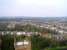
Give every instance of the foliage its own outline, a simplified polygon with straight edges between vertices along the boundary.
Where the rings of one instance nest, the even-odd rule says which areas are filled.
[[[19,41],[26,39],[25,38],[25,36],[23,35],[19,36],[14,37],[16,38],[16,42]]]
[[[33,35],[31,40],[32,42],[32,50],[42,50],[47,47],[49,47],[50,43],[50,40],[49,40],[38,35],[36,36],[37,35]]]
[[[9,35],[3,35],[2,38],[2,50],[15,50],[14,47],[14,40],[13,36],[12,36],[8,34]]]

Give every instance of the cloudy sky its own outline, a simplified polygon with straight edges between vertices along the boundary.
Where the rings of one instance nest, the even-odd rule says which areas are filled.
[[[34,17],[38,16],[36,17],[40,16],[38,17],[43,16],[41,17],[52,16],[54,17],[57,16],[55,17],[60,16],[67,16],[67,0],[0,0],[0,16],[32,16]]]

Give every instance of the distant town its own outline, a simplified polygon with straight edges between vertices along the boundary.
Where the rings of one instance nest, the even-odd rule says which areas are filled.
[[[67,17],[23,17],[9,18],[8,17],[6,18],[3,17],[3,19],[1,16],[0,21],[0,49],[5,50],[3,49],[8,50],[49,50],[56,49],[54,50],[58,49],[61,50],[62,47],[63,50],[67,48]]]

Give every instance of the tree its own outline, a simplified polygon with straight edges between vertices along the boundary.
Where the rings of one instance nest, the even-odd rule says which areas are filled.
[[[2,50],[15,50],[14,47],[14,38],[10,35],[3,35],[2,38]]]
[[[32,50],[43,50],[45,48],[50,46],[50,40],[42,37],[38,35],[33,35],[31,40],[32,46]]]

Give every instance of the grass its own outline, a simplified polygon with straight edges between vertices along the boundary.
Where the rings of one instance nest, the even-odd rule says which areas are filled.
[[[44,50],[67,50],[67,47],[56,47],[54,48],[47,48]]]

